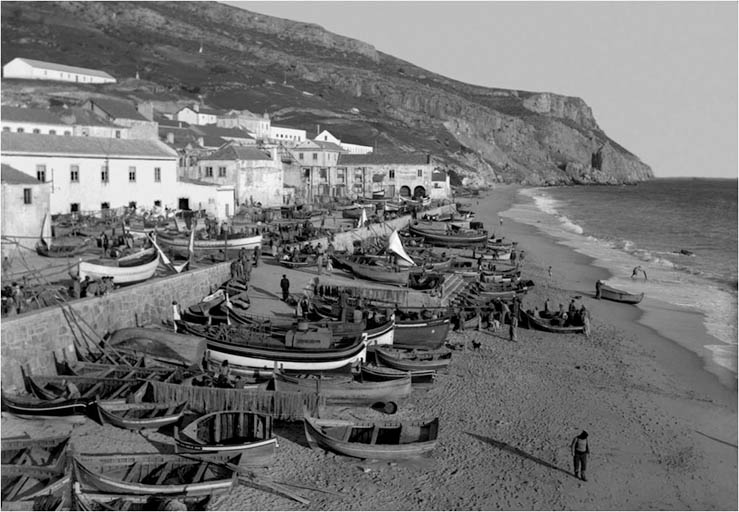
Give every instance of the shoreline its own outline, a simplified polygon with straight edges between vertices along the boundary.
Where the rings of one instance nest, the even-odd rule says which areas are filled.
[[[695,364],[700,365],[701,369],[719,382],[729,391],[737,389],[737,374],[729,369],[716,363],[710,355],[706,353],[710,347],[729,347],[727,344],[710,333],[706,324],[707,316],[703,311],[689,307],[682,307],[647,296],[640,304],[632,307],[638,314],[631,320],[646,328],[663,342],[669,342],[686,351],[695,358]],[[503,217],[515,222],[519,230],[534,230],[528,235],[545,237],[553,246],[562,247],[578,258],[583,258],[580,264],[591,269],[592,284],[573,290],[594,297],[594,284],[597,279],[612,280],[618,278],[610,269],[599,263],[597,258],[580,251],[573,241],[562,239],[550,234],[539,228],[510,216],[510,210],[516,204],[521,204],[520,190],[531,188],[514,185],[505,187],[510,189],[510,203],[506,209],[501,211]],[[702,351],[697,351],[696,346],[703,347]],[[685,356],[679,359],[690,359]],[[684,371],[680,373],[693,373]]]

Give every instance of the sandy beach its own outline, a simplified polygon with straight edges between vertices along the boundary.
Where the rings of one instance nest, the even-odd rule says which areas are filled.
[[[279,447],[275,464],[262,473],[273,480],[307,487],[295,491],[311,501],[309,505],[244,486],[210,503],[211,510],[546,510],[550,509],[599,510],[668,509],[737,510],[737,394],[704,369],[699,357],[637,322],[639,311],[632,306],[593,299],[593,283],[607,275],[588,260],[530,227],[504,218],[502,234],[526,251],[523,277],[537,284],[523,299],[524,308],[542,307],[547,296],[555,307],[576,297],[592,311],[593,336],[551,334],[520,328],[517,342],[508,341],[507,331],[451,333],[449,341],[466,347],[455,351],[449,373],[441,374],[432,389],[415,391],[408,403],[401,404],[401,416],[440,416],[440,442],[431,459],[393,463],[352,459],[308,448],[301,423],[277,423]],[[163,438],[160,433],[141,435],[86,421],[73,427],[73,443],[84,452],[154,451],[145,437]],[[484,198],[464,200],[490,231],[500,226],[498,213],[507,210],[515,198],[517,187],[500,187]],[[37,436],[72,430],[72,424],[23,421],[3,414],[2,434]],[[591,451],[586,483],[573,477],[569,444],[582,429],[588,431]],[[253,287],[275,287],[268,272],[254,272]],[[479,349],[473,349],[472,340],[483,343]],[[552,278],[548,278],[547,267],[552,266]]]

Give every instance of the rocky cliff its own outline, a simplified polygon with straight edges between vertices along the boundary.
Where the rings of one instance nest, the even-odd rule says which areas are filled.
[[[635,182],[653,177],[650,168],[611,139],[599,128],[590,108],[580,99],[553,94],[479,87],[448,79],[381,52],[366,43],[327,32],[319,26],[271,17],[215,3],[185,2],[2,2],[2,63],[18,56],[102,69],[121,79],[133,77],[138,72],[143,81],[122,80],[123,84],[104,92],[151,100],[168,94],[173,102],[201,101],[214,107],[247,109],[256,112],[270,112],[274,122],[304,128],[312,135],[318,129],[328,128],[344,138],[376,146],[379,151],[393,149],[423,151],[439,155],[457,182],[482,186],[501,181],[533,184],[604,183]],[[11,100],[4,87],[3,102]]]

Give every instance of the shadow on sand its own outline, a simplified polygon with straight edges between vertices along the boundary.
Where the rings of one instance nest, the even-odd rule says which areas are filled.
[[[487,437],[468,432],[465,433],[481,441],[489,444],[497,448],[510,453],[534,462],[553,470],[559,471],[571,477],[576,478],[572,473],[554,465],[542,459],[525,452],[504,442]]]
[[[265,296],[277,299],[281,299],[281,297],[276,294],[259,287],[254,286],[250,286],[250,290],[253,291],[257,292]]]

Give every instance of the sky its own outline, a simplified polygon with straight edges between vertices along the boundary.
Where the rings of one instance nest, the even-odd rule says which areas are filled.
[[[737,2],[507,2],[485,1],[463,2],[391,2],[339,1],[334,2],[244,1],[227,3],[272,16],[319,24],[327,30],[372,44],[375,48],[429,70],[460,81],[485,86],[554,93],[580,97],[591,107],[597,123],[609,136],[651,166],[657,177],[688,176],[736,178],[738,173],[737,92]]]

